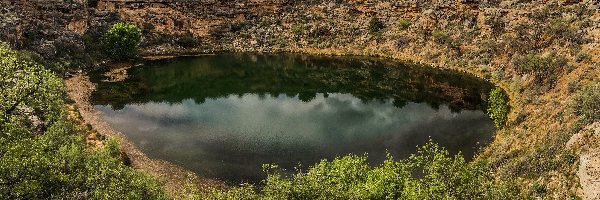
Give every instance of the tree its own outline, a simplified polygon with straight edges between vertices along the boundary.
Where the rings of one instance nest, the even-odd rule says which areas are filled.
[[[0,95],[0,129],[3,135],[18,132],[30,132],[37,128],[44,129],[58,120],[62,114],[63,106],[62,96],[63,90],[61,79],[53,75],[51,71],[45,69],[39,64],[19,58],[17,52],[11,50],[4,44],[0,44],[0,91],[2,91],[2,95]]]
[[[106,53],[111,57],[115,59],[125,59],[130,58],[136,55],[137,51],[137,46],[141,39],[141,31],[135,24],[127,23],[115,23],[104,35],[104,40],[106,47]]]
[[[38,63],[34,63],[20,52],[11,50],[4,44],[0,42],[0,113],[0,199],[108,199],[112,198],[135,199],[167,199],[166,194],[155,180],[124,165],[119,156],[119,144],[114,140],[104,140],[105,147],[91,151],[84,143],[84,132],[89,131],[68,118],[65,111],[64,88],[61,79]]]

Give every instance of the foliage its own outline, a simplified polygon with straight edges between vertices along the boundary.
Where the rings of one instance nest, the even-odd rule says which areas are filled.
[[[600,81],[590,85],[584,88],[577,93],[573,101],[572,106],[576,114],[582,117],[582,119],[589,122],[600,121]]]
[[[561,18],[558,18],[554,19],[550,19],[545,30],[548,34],[558,38],[564,38],[568,39],[573,37],[570,35],[574,35],[574,31],[572,31],[570,26],[568,22],[565,19]]]
[[[60,121],[41,135],[16,140],[4,139],[2,143],[3,148],[0,169],[0,199],[38,199],[52,197],[65,197],[103,199],[115,197],[122,197],[127,199],[166,198],[157,183],[148,177],[137,173],[133,169],[123,165],[119,159],[113,155],[109,147],[94,152],[87,150],[83,143],[81,135],[74,134],[80,131],[72,124],[66,121]]]
[[[292,33],[295,35],[302,35],[305,29],[304,25],[299,23],[297,24],[292,25],[291,30],[292,28]]]
[[[533,188],[532,187],[533,192],[539,195],[539,194],[543,194],[547,192],[547,189],[545,185],[538,183],[534,183]]]
[[[503,92],[501,88],[497,87],[490,91],[490,96],[489,94],[487,113],[489,117],[493,120],[496,127],[501,128],[505,125],[507,119],[508,111],[508,106],[506,101],[507,97],[506,96]]]
[[[497,37],[503,33],[505,28],[506,24],[503,20],[502,16],[499,16],[496,15],[492,16],[486,16],[485,19],[485,24],[489,26],[491,28],[491,32],[495,38],[496,37]]]
[[[424,146],[419,147],[417,153],[404,160],[395,161],[390,155],[380,166],[372,167],[367,162],[367,156],[350,155],[329,161],[324,160],[312,167],[305,173],[299,172],[289,179],[283,177],[276,172],[278,168],[272,165],[266,165],[265,170],[269,176],[263,181],[262,190],[257,192],[252,186],[246,184],[229,190],[215,190],[200,197],[204,199],[236,199],[240,197],[247,199],[482,199],[505,198],[519,191],[507,187],[504,183],[496,184],[489,175],[488,168],[478,163],[467,163],[460,154],[452,156],[443,148],[430,142]]]
[[[104,34],[104,38],[106,47],[106,53],[111,57],[115,59],[123,59],[130,58],[135,56],[137,50],[137,46],[141,39],[141,31],[135,24],[125,23],[116,23]]]
[[[412,24],[410,20],[405,19],[401,19],[399,22],[399,27],[403,30],[405,30],[409,28]]]
[[[11,50],[5,45],[0,43],[0,66],[2,69],[0,72],[0,89],[2,93],[0,105],[0,130],[3,136],[9,136],[14,133],[26,133],[37,128],[43,129],[50,126],[60,119],[63,110],[62,103],[62,82],[49,71],[44,69],[39,65],[28,60],[23,60],[27,56],[22,56]]]
[[[536,84],[544,85],[552,88],[557,80],[558,75],[564,71],[563,67],[567,65],[567,61],[564,57],[553,54],[550,54],[543,56],[536,54],[530,54],[525,56],[515,55],[512,60],[512,64],[517,73],[522,74],[530,74],[534,76]]]
[[[189,31],[184,34],[181,35],[177,38],[176,43],[177,44],[182,47],[187,48],[192,48],[197,46],[198,44],[198,39]]]
[[[369,26],[368,27],[369,33],[374,34],[379,34],[385,27],[384,23],[377,17],[372,17],[369,22]]]
[[[439,31],[439,30],[437,31],[433,31],[432,34],[433,37],[435,42],[439,44],[450,44],[452,42],[449,34],[443,31]]]
[[[0,86],[3,92],[0,110],[1,114],[0,129],[0,199],[39,199],[56,198],[79,199],[105,199],[118,197],[128,199],[163,199],[167,197],[155,181],[122,164],[120,158],[114,154],[118,149],[118,142],[106,142],[108,147],[97,150],[91,150],[86,147],[83,141],[83,127],[76,125],[66,117],[63,99],[64,90],[60,79],[40,65],[24,59],[4,45],[0,45]]]

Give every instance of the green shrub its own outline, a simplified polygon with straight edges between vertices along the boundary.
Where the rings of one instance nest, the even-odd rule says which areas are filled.
[[[369,27],[368,25],[369,33],[374,34],[380,34],[380,33],[385,27],[384,23],[377,17],[372,17],[369,22]]]
[[[580,52],[576,54],[575,59],[577,62],[581,62],[589,60],[590,56],[584,52]]]
[[[3,92],[0,104],[0,199],[110,199],[114,198],[131,199],[166,199],[165,193],[156,181],[124,165],[120,159],[118,145],[114,142],[106,142],[108,147],[97,150],[89,150],[84,143],[84,130],[68,119],[64,109],[65,105],[63,100],[64,90],[61,79],[42,66],[31,62],[10,49],[5,44],[0,44],[0,88]]]
[[[492,15],[494,16],[485,16],[485,24],[490,27],[492,35],[495,37],[496,37],[503,34],[505,27],[506,26],[501,15],[500,16],[496,15]]]
[[[115,59],[125,59],[130,58],[136,55],[137,51],[137,46],[141,39],[141,31],[135,24],[125,23],[116,23],[104,34],[105,50],[108,55],[109,56]]]
[[[300,23],[292,25],[291,29],[293,34],[299,36],[297,35],[302,35],[304,31],[305,28],[303,24],[298,24]]]
[[[53,75],[51,71],[43,69],[39,64],[26,60],[30,57],[17,54],[17,52],[11,50],[4,44],[0,42],[0,91],[2,91],[2,98],[0,102],[0,134],[4,136],[15,134],[13,137],[18,137],[27,134],[38,127],[48,127],[60,119],[63,114],[63,104],[62,97],[63,91],[61,79]],[[34,110],[28,112],[26,110]]]
[[[390,156],[380,166],[372,167],[367,162],[367,156],[350,155],[329,161],[324,160],[312,167],[305,173],[300,172],[289,178],[285,178],[278,174],[276,166],[268,165],[264,168],[268,176],[261,186],[259,191],[250,185],[244,185],[227,190],[216,190],[197,198],[212,199],[235,199],[239,198],[248,199],[487,199],[510,198],[518,191],[508,187],[504,182],[495,182],[488,174],[488,168],[478,163],[467,163],[460,154],[452,156],[443,148],[429,141],[429,143],[418,148],[418,152],[407,159],[396,161]]]
[[[433,31],[432,34],[434,41],[439,44],[445,44],[447,45],[452,43],[452,42],[451,38],[449,34],[443,31]]]
[[[578,32],[580,28],[576,26],[573,26],[573,21],[569,20],[562,17],[558,17],[553,19],[546,19],[547,23],[543,27],[543,32],[547,37],[562,43],[566,43],[572,45],[579,45],[584,44],[588,40],[586,34]]]
[[[176,43],[177,44],[182,47],[187,48],[192,48],[198,46],[198,41],[196,37],[190,32],[188,32],[186,33],[181,35],[177,38]]]
[[[538,183],[534,183],[533,187],[532,189],[534,193],[539,195],[543,194],[547,192],[547,189],[545,185]]]
[[[399,25],[400,29],[405,30],[409,28],[412,25],[411,21],[410,21],[406,19],[402,19],[399,21]]]
[[[581,116],[584,121],[590,122],[599,121],[600,119],[600,81],[590,85],[584,88],[577,93],[571,105],[574,109],[575,114]]]
[[[517,73],[522,74],[529,74],[534,76],[535,82],[537,84],[552,87],[556,84],[557,78],[564,70],[564,66],[567,66],[567,61],[564,57],[553,54],[543,56],[536,54],[530,54],[525,56],[515,55],[512,60],[512,64]]]
[[[106,148],[95,151],[88,150],[83,143],[83,138],[78,127],[67,121],[59,121],[42,134],[35,136],[18,139],[11,139],[2,141],[0,173],[0,199],[43,199],[54,197],[81,199],[108,199],[116,197],[127,199],[166,199],[165,194],[155,180],[139,173],[123,164],[119,158],[113,156],[110,148]]]
[[[488,102],[487,115],[493,120],[496,127],[498,128],[502,128],[505,124],[507,119],[508,111],[508,106],[506,101],[507,97],[506,96],[503,92],[501,88],[497,87],[490,91]]]

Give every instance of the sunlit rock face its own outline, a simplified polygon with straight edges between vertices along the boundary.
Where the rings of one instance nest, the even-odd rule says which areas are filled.
[[[492,122],[484,113],[486,92],[491,85],[468,76],[373,59],[351,57],[339,58],[281,55],[228,54],[194,58],[184,58],[148,63],[143,67],[129,69],[129,79],[118,82],[103,82],[104,77],[98,75],[93,78],[99,84],[93,98],[97,108],[114,128],[124,133],[150,156],[178,163],[202,175],[234,182],[248,181],[254,182],[265,176],[260,167],[265,163],[274,163],[290,171],[299,166],[302,170],[322,159],[331,159],[349,154],[368,154],[370,163],[375,165],[383,161],[387,151],[396,158],[405,158],[430,139],[455,152],[461,151],[469,160],[477,149],[489,142],[494,128]]]

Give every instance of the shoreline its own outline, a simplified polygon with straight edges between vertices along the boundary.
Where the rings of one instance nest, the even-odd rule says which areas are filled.
[[[191,184],[195,186],[199,189],[220,188],[225,188],[226,184],[221,181],[202,177],[197,174],[186,169],[178,165],[163,160],[150,158],[134,144],[128,140],[126,136],[120,132],[115,130],[102,118],[101,113],[92,106],[89,101],[90,95],[95,89],[95,85],[89,80],[89,76],[84,73],[80,73],[64,80],[65,87],[68,95],[73,101],[84,121],[86,123],[92,126],[92,128],[102,135],[111,137],[117,139],[120,143],[121,151],[127,155],[133,168],[156,178],[160,181],[164,183],[164,188],[171,198],[183,197],[186,184]]]
[[[96,130],[99,134],[115,138],[120,142],[121,150],[131,162],[130,167],[156,178],[160,181],[164,181],[164,187],[170,198],[181,199],[185,194],[184,187],[192,181],[194,186],[201,191],[210,190],[211,188],[218,189],[223,189],[232,185],[221,180],[205,178],[183,167],[165,160],[150,158],[143,152],[122,133],[113,129],[102,117],[101,113],[90,104],[91,93],[96,90],[95,84],[90,81],[89,71],[84,71],[75,74],[70,77],[63,78],[66,90],[83,119],[84,123],[91,125],[93,130]],[[450,66],[439,63],[427,62],[421,59],[404,55],[367,54],[354,52],[350,52],[338,49],[313,49],[298,48],[294,49],[277,49],[273,51],[261,52],[255,52],[253,53],[276,54],[280,53],[301,54],[316,56],[358,56],[362,57],[383,59],[401,62],[406,62],[425,67],[460,73],[480,79],[491,84],[495,87],[499,87],[508,92],[502,84],[486,78],[479,74],[469,70],[460,69],[455,66]],[[248,53],[253,51],[218,51],[214,52],[196,54],[188,52],[172,52],[168,54],[141,54],[138,59],[122,62],[110,62],[102,67],[107,69],[105,73],[110,78],[104,81],[110,82],[123,80],[128,78],[127,70],[131,68],[140,67],[142,62],[183,57],[195,57],[219,54],[220,53]],[[497,132],[494,131],[492,141],[487,145],[481,148],[485,150],[495,139]],[[477,155],[474,155],[473,160],[477,160]],[[507,94],[510,102],[511,98],[510,94]]]
[[[152,160],[139,150],[135,145],[128,141],[124,135],[113,130],[110,127],[101,117],[99,113],[90,105],[88,99],[91,93],[94,89],[88,75],[84,73],[80,73],[70,78],[66,78],[65,81],[69,95],[76,103],[85,122],[91,124],[97,131],[104,135],[105,131],[109,131],[110,136],[115,135],[126,144],[122,144],[123,151],[131,157],[130,151],[139,157],[137,163],[132,157],[132,167],[139,169],[161,179],[171,179],[166,182],[165,187],[171,197],[181,197],[183,190],[175,188],[182,187],[186,180],[182,173],[186,172],[192,174],[196,183],[197,189],[204,191],[207,189],[214,188],[220,189],[229,187],[226,183],[217,180],[202,178],[192,172],[174,164],[161,160]],[[297,48],[293,49],[280,49],[275,51],[263,52],[259,51],[258,53],[295,53],[311,55],[332,56],[363,56],[380,58],[413,63],[439,69],[464,73],[488,82],[497,87],[503,88],[509,100],[508,105],[512,108],[509,110],[508,119],[515,118],[519,109],[523,109],[515,102],[520,100],[519,92],[511,90],[510,84],[507,80],[488,78],[486,73],[478,69],[470,67],[462,67],[458,66],[454,63],[450,63],[443,61],[431,62],[422,58],[400,53],[392,54],[350,52],[340,49],[318,49]],[[588,152],[581,152],[582,158],[578,159],[580,163],[587,163],[586,160],[594,160],[587,165],[576,165],[584,167],[574,171],[582,178],[577,182],[584,187],[577,192],[585,198],[596,197],[598,195],[595,191],[600,186],[600,182],[593,181],[597,173],[600,168],[585,167],[599,161],[587,158],[594,152],[598,152],[598,149],[593,148]],[[485,154],[492,149],[495,142],[505,139],[511,136],[507,135],[511,128],[504,128],[495,132],[491,143],[485,146],[480,153]],[[146,54],[140,57],[143,60],[152,60],[169,58],[194,56],[184,52],[172,52],[168,55],[163,55],[157,54],[153,56]],[[82,87],[89,87],[84,89],[86,93],[85,100],[77,100],[73,97],[71,89],[82,89]],[[585,144],[570,146],[568,148],[576,151]],[[109,67],[111,71],[119,68],[120,65],[112,63],[114,67]],[[153,169],[149,169],[153,165],[160,165],[161,170],[157,168]],[[109,127],[105,130],[97,130],[98,126]],[[166,169],[175,169],[180,172],[167,172]],[[211,55],[219,52],[196,55],[195,56]],[[582,142],[580,138],[573,137],[572,140]],[[478,160],[480,156],[475,156],[472,160]],[[79,98],[83,98],[81,94],[76,94]],[[232,51],[235,52],[251,52],[249,51]],[[599,127],[598,122],[595,127]],[[87,120],[90,118],[95,121]],[[580,176],[585,174],[589,176]]]
[[[165,183],[164,187],[171,199],[183,199],[186,191],[185,187],[191,180],[198,191],[207,191],[211,189],[222,189],[232,186],[223,181],[203,177],[183,167],[165,160],[150,158],[134,144],[122,133],[113,129],[102,117],[101,113],[95,109],[89,100],[92,92],[96,89],[95,84],[90,81],[89,72],[84,71],[63,79],[67,93],[74,103],[85,123],[91,125],[99,134],[115,138],[120,141],[121,151],[127,155],[131,162],[130,167],[156,178]],[[482,74],[469,70],[462,69],[456,66],[443,63],[428,62],[417,57],[397,54],[389,55],[378,53],[367,54],[359,52],[350,52],[340,49],[317,49],[296,48],[292,49],[278,49],[271,51],[258,51],[253,53],[275,54],[280,53],[302,54],[316,56],[356,56],[383,59],[401,62],[406,62],[425,67],[460,73],[480,79],[504,90],[507,94],[509,105],[513,98],[503,83],[485,78]],[[157,54],[145,53],[140,55],[138,59],[122,62],[108,62],[104,67],[109,79],[104,81],[119,81],[128,77],[126,70],[137,67],[145,61],[150,61],[183,57],[194,57],[219,54],[220,53],[248,53],[253,51],[220,51],[198,54],[182,51],[177,51],[166,54]],[[489,144],[482,147],[481,152],[490,146],[495,140],[499,130],[495,131]],[[474,155],[473,160],[477,160],[477,155]]]

